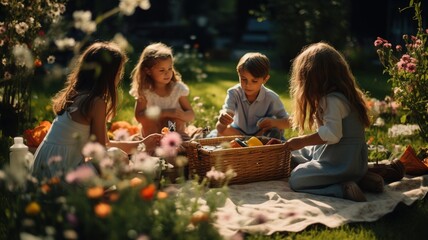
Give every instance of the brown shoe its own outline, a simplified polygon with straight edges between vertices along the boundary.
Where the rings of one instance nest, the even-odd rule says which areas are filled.
[[[384,188],[384,179],[379,175],[375,173],[368,171],[367,171],[365,175],[363,177],[358,183],[358,186],[364,191],[366,191],[374,193],[379,193],[383,192]]]
[[[405,173],[405,168],[403,164],[399,159],[395,159],[389,164],[374,164],[371,166],[369,166],[368,171],[375,173],[383,177],[384,181],[388,183],[401,180],[404,177]]]
[[[355,182],[350,182],[352,181],[348,182],[342,183],[343,194],[343,198],[346,199],[358,202],[366,202],[367,200],[364,194]]]

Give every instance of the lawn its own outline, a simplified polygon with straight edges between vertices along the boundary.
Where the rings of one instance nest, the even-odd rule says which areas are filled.
[[[322,225],[314,225],[299,233],[280,233],[270,236],[250,235],[245,239],[425,239],[428,234],[428,229],[424,226],[428,221],[428,202],[426,197],[425,199],[416,201],[412,206],[398,205],[395,211],[372,223],[355,223],[332,229],[327,228]],[[197,114],[195,125],[214,127],[217,113],[223,103],[227,88],[238,82],[235,66],[236,62],[224,61],[220,62],[206,62],[207,78],[201,82],[194,82],[183,79],[190,87],[190,98]],[[380,71],[355,71],[356,78],[363,90],[370,92],[371,96],[381,99],[387,95],[389,87],[386,77]],[[45,89],[40,87],[35,89],[32,104],[37,121],[45,119],[52,120],[53,116],[50,107],[50,97],[59,89]],[[288,74],[286,70],[280,69],[273,69],[267,86],[275,91],[280,95],[287,110],[291,112],[292,108],[288,90]],[[123,86],[122,103],[117,116],[114,120],[126,120],[132,122],[134,101],[127,92],[129,87],[129,80],[125,79]],[[420,138],[416,137],[410,142],[420,146],[424,144]],[[4,209],[6,201],[3,194],[0,200],[0,209]],[[384,145],[391,144],[397,139],[384,139]],[[290,130],[285,137],[289,137],[295,134]],[[196,106],[199,101],[203,106]],[[8,152],[3,146],[3,153]],[[1,224],[0,233],[4,231]],[[198,96],[200,100],[192,100]],[[369,130],[368,135],[373,134]]]

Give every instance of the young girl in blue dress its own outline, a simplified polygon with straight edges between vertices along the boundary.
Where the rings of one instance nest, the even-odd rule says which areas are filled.
[[[90,140],[94,140],[107,148],[112,147],[118,148],[129,154],[142,142],[146,145],[147,149],[154,149],[160,140],[161,135],[155,135],[149,136],[141,141],[110,141],[107,136],[106,123],[115,115],[117,108],[117,89],[123,74],[124,64],[128,58],[117,45],[109,42],[98,42],[92,44],[80,55],[67,79],[66,86],[52,98],[53,108],[56,116],[49,131],[35,153],[35,160],[32,169],[32,174],[40,179],[53,177],[60,173],[64,173],[75,168],[79,165],[86,163],[82,153],[82,147]]]
[[[294,103],[294,111],[292,119],[293,126],[302,132],[317,126],[317,132],[292,138],[286,142],[286,148],[292,151],[292,164],[299,164],[292,171],[289,180],[290,187],[295,191],[343,198],[355,201],[366,201],[366,197],[358,184],[363,178],[369,177],[369,184],[374,184],[374,190],[379,192],[383,190],[383,179],[379,176],[367,174],[368,164],[368,150],[365,138],[365,127],[369,126],[370,122],[363,94],[358,86],[347,62],[339,52],[327,43],[320,42],[310,45],[304,49],[293,61],[290,81],[290,93]]]

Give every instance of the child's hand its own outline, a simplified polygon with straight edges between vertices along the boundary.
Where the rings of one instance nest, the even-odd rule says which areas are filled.
[[[286,149],[290,151],[292,151],[300,149],[306,146],[304,139],[300,137],[293,137],[295,138],[290,138],[290,139],[286,141],[285,146]]]
[[[275,124],[275,119],[269,118],[264,118],[260,119],[257,123],[257,125],[260,129],[265,130],[266,130],[276,127]]]
[[[222,111],[220,114],[219,118],[219,122],[222,124],[227,126],[228,125],[232,123],[233,121],[233,113],[232,115],[229,113],[225,111]]]

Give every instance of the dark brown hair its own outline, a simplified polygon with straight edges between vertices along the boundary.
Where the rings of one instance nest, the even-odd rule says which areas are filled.
[[[56,94],[52,99],[53,105],[53,110],[55,114],[60,115],[73,103],[77,96],[85,94],[89,95],[78,102],[78,108],[83,116],[88,116],[92,104],[95,98],[100,97],[107,103],[107,109],[106,116],[112,117],[116,114],[117,96],[117,84],[121,79],[123,75],[124,64],[127,60],[126,56],[116,44],[109,42],[96,42],[89,46],[77,59],[71,72],[68,76],[65,88]]]

